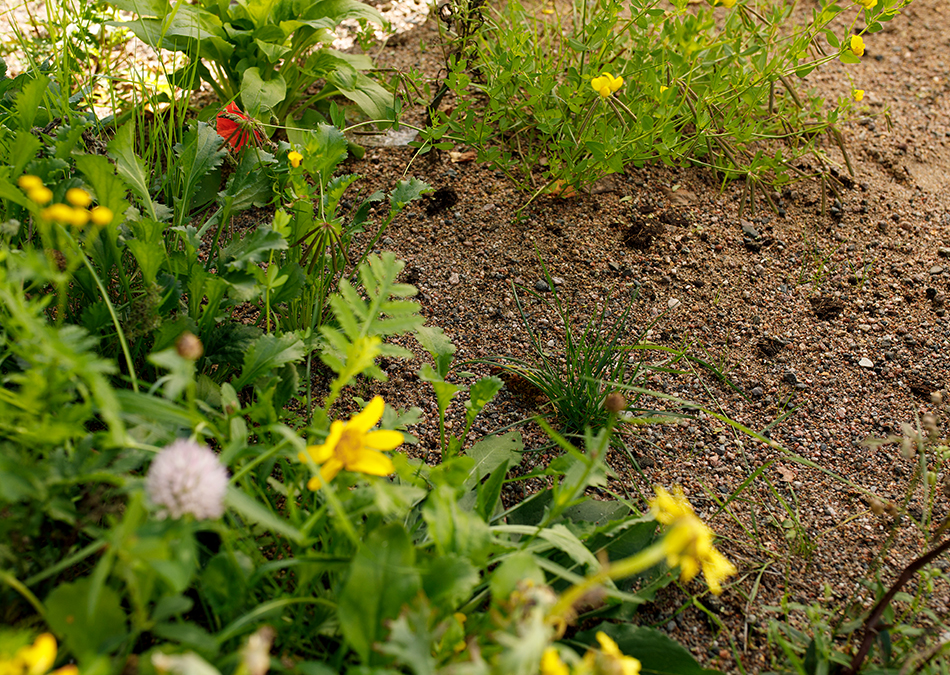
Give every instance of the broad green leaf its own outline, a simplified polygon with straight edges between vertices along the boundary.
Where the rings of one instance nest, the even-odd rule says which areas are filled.
[[[244,271],[249,266],[268,260],[271,251],[288,249],[288,243],[280,234],[265,226],[261,226],[243,239],[237,238],[226,248],[220,253],[219,265],[230,271]]]
[[[614,640],[622,653],[633,656],[641,662],[641,675],[721,675],[721,671],[703,668],[686,648],[662,632],[652,628],[627,624],[617,624],[604,622],[595,629],[577,635],[575,639],[591,646],[596,646],[596,633],[602,631]]]
[[[475,511],[487,522],[490,520],[498,503],[508,468],[508,463],[506,459],[499,467],[494,470],[486,481],[478,485]]]
[[[410,602],[422,588],[421,575],[415,564],[415,550],[404,528],[399,523],[393,523],[372,531],[350,565],[349,575],[339,596],[338,617],[344,638],[366,664],[370,659],[372,645],[386,636],[385,622],[397,618],[404,605]]]
[[[114,167],[106,156],[82,154],[75,156],[76,166],[83,174],[95,193],[96,199],[100,205],[109,208],[117,218],[121,218],[130,205],[126,199],[128,187],[122,179],[116,175]]]
[[[280,336],[264,335],[257,339],[250,348],[245,356],[241,376],[231,384],[238,390],[252,383],[258,378],[287,363],[292,363],[300,360],[307,354],[303,342],[294,333],[287,333]]]
[[[385,89],[378,83],[362,73],[356,72],[351,74],[338,70],[327,74],[326,80],[336,87],[341,95],[352,101],[372,120],[387,122],[392,121],[395,115],[393,107],[393,94]]]
[[[467,455],[475,461],[475,465],[464,485],[467,489],[471,489],[486,476],[494,471],[505,462],[510,466],[520,462],[520,456],[524,449],[521,433],[517,431],[512,431],[500,436],[489,436],[482,439],[475,444],[468,450]]]
[[[319,177],[324,182],[328,182],[332,174],[340,162],[346,158],[348,145],[346,138],[340,130],[335,127],[325,124],[319,124],[316,129],[302,132],[301,144],[304,149],[303,167],[310,173]]]
[[[505,383],[498,377],[491,376],[477,380],[469,389],[469,401],[465,403],[466,411],[466,421],[469,425],[481,411],[501,389]]]
[[[481,581],[479,570],[468,560],[458,555],[451,554],[434,557],[425,561],[422,567],[422,583],[426,596],[438,607],[456,607],[470,598],[474,589]]]
[[[427,524],[430,537],[435,541],[437,550],[443,555],[454,554],[466,557],[478,564],[483,563],[487,555],[491,539],[491,535],[487,524],[476,514],[460,507],[455,497],[455,490],[448,485],[441,485],[430,494],[423,508],[423,516]]]
[[[119,594],[110,587],[102,587],[98,593],[98,599],[92,612],[87,611],[92,582],[88,576],[75,582],[60,583],[46,599],[47,621],[53,631],[64,638],[73,653],[81,659],[89,659],[98,654],[108,653],[118,646],[125,637],[127,630],[125,613],[122,609]]]
[[[264,112],[272,110],[285,99],[287,91],[287,84],[283,77],[279,74],[266,81],[261,78],[259,67],[252,67],[244,71],[241,81],[241,98],[248,115],[257,118],[261,118]]]

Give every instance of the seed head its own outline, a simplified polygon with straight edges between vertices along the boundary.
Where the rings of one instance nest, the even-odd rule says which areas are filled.
[[[605,408],[612,413],[617,414],[623,411],[627,408],[627,403],[623,395],[617,392],[613,392],[607,396],[605,402]]]
[[[203,344],[199,338],[189,331],[185,331],[175,342],[175,347],[179,356],[188,360],[197,361],[203,354]]]
[[[190,439],[178,439],[160,452],[151,464],[146,479],[146,492],[153,503],[164,508],[161,515],[178,519],[189,513],[198,520],[220,518],[225,511],[224,500],[228,482],[228,473],[212,450]]]

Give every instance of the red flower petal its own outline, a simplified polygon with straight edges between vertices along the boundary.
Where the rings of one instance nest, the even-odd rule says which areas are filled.
[[[216,129],[218,134],[229,144],[236,150],[240,150],[247,142],[249,137],[249,132],[238,122],[231,118],[235,117],[245,120],[249,119],[240,109],[235,102],[231,102],[225,109],[216,116]],[[255,136],[260,137],[255,130]]]

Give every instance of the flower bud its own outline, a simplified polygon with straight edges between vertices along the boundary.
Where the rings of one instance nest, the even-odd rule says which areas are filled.
[[[613,392],[607,396],[605,402],[605,408],[610,412],[616,414],[624,411],[627,407],[627,403],[623,395],[617,392]]]
[[[175,342],[175,347],[179,356],[188,360],[197,361],[203,354],[203,345],[199,338],[189,331],[185,331]]]
[[[880,516],[885,513],[885,509],[884,505],[880,500],[876,498],[872,498],[870,502],[870,509],[875,515]]]

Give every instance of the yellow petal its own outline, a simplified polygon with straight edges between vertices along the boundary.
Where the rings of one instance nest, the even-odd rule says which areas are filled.
[[[343,422],[339,421],[334,421],[331,425],[329,433],[324,443],[320,445],[308,446],[306,452],[316,464],[322,464],[331,458],[344,430],[345,426]],[[307,459],[304,453],[300,453],[299,457],[304,463]]]
[[[548,647],[543,653],[540,665],[540,671],[541,675],[570,675],[570,672],[566,664],[562,661],[556,648],[552,647]]]
[[[309,489],[314,491],[320,489],[324,483],[329,483],[336,476],[343,467],[343,463],[336,458],[332,458],[323,465],[317,475],[313,477],[309,480],[307,485]]]
[[[53,635],[49,633],[44,633],[37,637],[32,646],[27,648],[23,652],[22,657],[28,667],[27,671],[28,675],[45,675],[54,664],[57,650],[57,646],[56,641]]]
[[[737,574],[737,568],[717,550],[713,548],[709,556],[703,559],[702,564],[703,574],[710,589],[714,594],[719,595],[722,591],[721,582],[731,576]]]
[[[347,466],[347,470],[371,475],[384,476],[394,473],[395,468],[390,458],[374,450],[364,449],[359,455],[355,461],[351,461]]]
[[[623,656],[616,642],[605,633],[600,631],[596,634],[596,638],[600,645],[603,652],[610,656],[619,657]]]
[[[366,447],[376,450],[392,450],[403,444],[404,438],[400,432],[389,430],[375,430],[364,435],[364,443]]]
[[[356,415],[347,423],[347,427],[358,430],[363,433],[367,432],[379,422],[382,416],[385,405],[382,396],[375,396],[366,406],[361,412]]]
[[[613,79],[611,83],[611,90],[614,92],[618,91],[622,87],[623,83],[623,77],[618,77]]]

